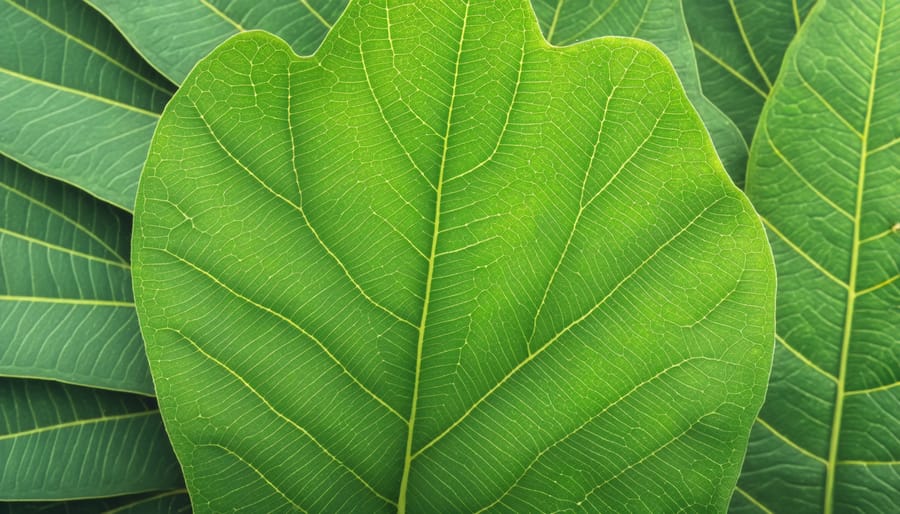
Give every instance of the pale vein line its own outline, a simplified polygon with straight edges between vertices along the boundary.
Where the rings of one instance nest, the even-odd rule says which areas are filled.
[[[443,140],[442,154],[437,183],[432,240],[425,287],[425,291],[416,349],[415,371],[407,439],[405,444],[404,461],[398,497],[398,514],[406,514],[407,491],[412,460],[416,457],[412,454],[412,447],[419,395],[422,357],[427,321],[429,312],[438,242],[440,231],[443,180],[446,167],[452,123],[460,69],[467,26],[470,2],[466,2],[465,10],[463,14],[447,116],[447,120]]]
[[[814,185],[804,176],[796,168],[777,146],[774,141],[769,132],[768,124],[764,122],[763,128],[766,138],[766,142],[780,160],[787,166],[790,171],[802,181],[804,185],[818,197],[835,210],[847,218],[852,221],[854,216],[838,205]]]
[[[865,395],[889,390],[900,385],[900,382],[895,382],[893,383],[884,385],[870,388],[847,391],[845,391],[845,396],[861,395]]]
[[[47,20],[41,17],[36,13],[27,9],[11,0],[6,0],[6,2],[30,17],[54,31],[71,40],[77,44],[98,55],[117,67],[153,88],[170,96],[172,92],[151,81],[135,71],[129,68],[123,63],[116,60],[106,53],[85,41],[67,32],[52,24]]]
[[[557,46],[561,46],[569,44],[583,36],[604,20],[609,13],[620,3],[620,0],[613,0],[605,10],[598,15],[598,17],[593,20],[580,31],[569,38],[567,41],[559,43]]]
[[[213,139],[229,158],[272,195],[290,206],[300,214],[309,230],[322,248],[334,261],[342,271],[345,276],[363,297],[372,305],[397,320],[415,328],[415,324],[382,305],[369,295],[353,277],[343,263],[318,234],[308,219],[302,206],[294,203],[273,189],[236,157],[223,143],[218,137],[211,126],[197,106],[193,104],[198,115],[206,127],[208,132]]]
[[[878,290],[889,285],[897,280],[900,276],[900,275],[895,275],[877,284],[865,289],[856,292],[856,298]]]
[[[836,384],[838,380],[837,377],[821,368],[810,360],[804,355],[785,341],[786,340],[776,333],[775,338],[782,346],[789,351],[806,365]]]
[[[442,432],[421,448],[413,455],[413,459],[418,457],[444,437],[463,421],[478,407],[512,377],[526,365],[541,354],[561,337],[589,317],[602,306],[626,283],[674,241],[689,229],[708,211],[725,198],[720,198],[703,209],[688,223],[661,245],[615,285],[601,300],[581,316],[571,322],[517,365],[483,395],[455,421]]]
[[[540,451],[523,470],[518,477],[501,496],[488,505],[478,510],[476,513],[481,513],[499,503],[524,479],[526,475],[537,463],[546,452],[557,446],[575,435],[585,427],[614,407],[625,400],[645,386],[673,370],[693,361],[700,360],[719,362],[718,360],[705,357],[690,357],[674,364],[668,366],[654,375],[641,381],[629,390],[606,406],[602,410],[591,416],[584,422],[561,438]]]
[[[79,222],[71,218],[60,211],[41,201],[34,197],[28,195],[0,181],[0,187],[26,200],[31,203],[48,211],[52,214],[57,216],[73,226],[77,230],[83,233],[99,244],[111,254],[119,259],[123,265],[128,263],[126,259],[101,238]]]
[[[662,445],[640,459],[636,462],[632,462],[627,466],[611,477],[598,484],[593,488],[580,500],[575,504],[580,507],[587,499],[595,494],[607,484],[616,480],[629,471],[642,464],[646,461],[654,457],[660,452],[664,450],[690,432],[696,426],[702,423],[705,418],[715,415],[716,411],[704,415],[691,424],[681,432]]]
[[[845,289],[849,289],[849,285],[838,278],[826,269],[805,252],[800,247],[790,240],[767,219],[760,214],[760,218],[768,229],[773,233],[799,255],[811,264],[815,268],[828,278]]]
[[[107,259],[60,246],[49,242],[38,239],[0,227],[0,234],[4,234],[31,244],[42,246],[48,249],[68,254],[72,256],[81,258],[125,269],[131,269],[129,264]]]
[[[332,24],[327,21],[318,11],[311,6],[307,0],[298,0],[300,4],[304,6],[317,20],[329,30],[332,28]]]
[[[764,100],[768,98],[768,93],[762,90],[745,76],[709,50],[694,40],[693,46],[703,54],[724,69],[761,96]]]
[[[799,11],[797,0],[792,0],[792,7],[795,26],[795,32],[799,30],[801,25],[801,21]]]
[[[889,149],[900,142],[900,138],[896,138],[869,151],[868,154],[870,156],[878,152]]]
[[[80,299],[68,298],[39,297],[35,296],[9,295],[0,295],[0,301],[8,301],[28,303],[39,303],[56,304],[79,305],[100,306],[133,308],[135,303],[129,302],[109,300]]]
[[[156,416],[159,411],[157,409],[124,414],[100,416],[95,418],[77,420],[58,423],[12,433],[0,435],[0,441],[10,440],[14,440],[18,438],[31,436],[52,431],[98,424],[102,423],[113,422],[148,416]]]
[[[398,145],[414,168],[425,181],[430,186],[432,190],[436,190],[436,186],[431,181],[413,157],[394,130],[393,127],[387,118],[384,109],[379,100],[372,84],[366,63],[365,55],[361,46],[359,47],[360,61],[363,72],[370,94],[385,125],[391,134],[394,140]]]
[[[130,511],[133,508],[142,504],[158,500],[166,497],[184,494],[184,495],[188,494],[187,489],[182,488],[167,491],[148,497],[139,499],[109,510],[105,510],[100,514],[116,514]]]
[[[280,411],[239,374],[225,363],[208,353],[195,341],[179,330],[171,328],[163,328],[177,334],[195,348],[198,352],[231,375],[263,403],[267,409],[311,440],[320,450],[337,464],[346,470],[369,490],[382,500],[392,505],[396,503],[382,495],[354,470],[330,451],[315,437],[311,433]]]
[[[519,93],[522,75],[523,73],[526,53],[524,44],[523,43],[512,99],[506,114],[504,124],[496,143],[491,153],[483,160],[468,170],[447,179],[445,183],[461,178],[479,169],[490,162],[494,158],[501,147],[509,127],[512,114],[519,98]]]
[[[735,490],[743,496],[755,506],[765,513],[768,514],[775,514],[771,510],[766,507],[761,503],[754,498],[748,493],[739,487],[735,487]]]
[[[860,245],[870,243],[895,233],[900,232],[900,223],[895,223],[892,227],[886,230],[864,239],[860,241]]]
[[[115,100],[97,95],[84,91],[54,83],[26,75],[4,68],[0,68],[0,72],[21,80],[52,89],[76,95],[91,100],[127,110],[158,119],[160,114]]]
[[[841,461],[837,461],[836,464],[839,465],[870,466],[895,466],[900,465],[900,461],[874,461],[852,460],[845,460]]]
[[[547,33],[546,40],[551,43],[556,29],[560,13],[566,0],[558,0],[556,8],[549,28]]]
[[[214,443],[208,443],[199,446],[204,447],[208,447],[217,448],[229,454],[247,467],[256,474],[274,491],[288,502],[296,509],[304,513],[308,513],[309,512],[297,504],[278,487],[272,482],[258,469],[245,459],[232,450],[220,444]]]
[[[750,58],[762,78],[770,91],[772,87],[772,83],[758,59],[744,29],[742,20],[737,10],[734,0],[729,0],[729,4],[733,13],[733,17],[736,23],[744,45],[748,52]]]
[[[796,75],[801,84],[832,114],[854,134],[861,139],[863,134],[857,129],[841,114],[837,110],[828,100],[824,97],[804,78],[800,72],[796,53],[794,56]]]
[[[850,270],[844,328],[840,352],[840,362],[835,406],[832,424],[826,473],[826,483],[824,497],[824,514],[832,514],[834,507],[834,494],[836,469],[843,412],[845,384],[856,297],[858,293],[856,286],[859,262],[860,234],[869,138],[875,93],[886,11],[885,0],[882,0],[879,24],[877,31],[867,102],[858,175],[857,190],[850,262]]]
[[[166,249],[156,249],[179,261],[205,276],[214,283],[235,297],[271,315],[288,324],[315,343],[351,380],[355,384],[390,412],[405,422],[405,418],[392,407],[367,387],[354,375],[350,371],[319,339],[286,316],[247,297],[233,289],[205,270],[188,260]]]
[[[824,465],[828,464],[827,460],[818,456],[791,440],[759,417],[757,417],[756,422],[765,428],[782,441],[802,454]]]
[[[201,4],[208,8],[212,12],[225,21],[231,25],[240,32],[245,32],[246,29],[206,0],[199,0]]]

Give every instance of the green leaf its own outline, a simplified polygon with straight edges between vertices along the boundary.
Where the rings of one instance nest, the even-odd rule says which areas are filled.
[[[235,1],[213,0],[161,0],[139,3],[129,0],[86,0],[115,24],[144,57],[173,82],[180,84],[198,61],[231,36],[252,29],[260,29],[274,33],[290,43],[295,52],[305,56],[313,53],[345,8],[347,0],[241,0]]]
[[[749,145],[754,133],[761,111],[779,72],[785,51],[816,0],[773,1],[769,0],[683,0],[686,17],[696,54],[704,94],[737,124]]]
[[[158,116],[171,94],[172,85],[152,70],[127,44],[109,23],[87,6],[78,1],[4,0],[0,4],[0,93],[0,152],[37,171],[75,185],[106,201],[127,209],[132,207],[137,181]]]
[[[163,412],[197,510],[419,512],[588,510],[617,512],[726,508],[743,458],[746,437],[764,393],[772,353],[774,273],[763,229],[743,194],[731,183],[667,59],[655,47],[637,39],[607,38],[559,49],[546,44],[527,1],[478,0],[467,3],[420,2],[387,8],[383,2],[354,1],[312,58],[297,57],[281,40],[262,32],[235,36],[197,65],[167,108],[156,133],[138,194],[133,251],[136,301]]]
[[[79,500],[63,502],[26,502],[0,503],[0,513],[7,514],[154,514],[186,514],[191,512],[189,498],[185,489],[174,489],[167,491],[89,500]]]
[[[129,215],[69,186],[36,174],[0,155],[0,336],[0,375],[43,378],[84,385],[153,395],[153,388],[134,308],[128,260],[131,222]]]
[[[900,72],[900,3],[876,0],[833,0],[817,5],[790,48],[755,137],[749,165],[747,191],[766,223],[778,267],[777,347],[767,401],[752,432],[750,449],[734,503],[735,510],[793,512],[890,512],[900,503],[900,358],[897,328],[900,324],[900,168],[900,100],[895,91]]]
[[[0,500],[54,500],[116,495],[178,487],[181,477],[153,400],[138,396],[41,381],[6,378],[0,378],[0,453],[4,460],[0,473]]]
[[[649,0],[622,2],[618,0],[532,0],[542,31],[551,44],[562,46],[592,38],[606,36],[630,36],[647,40],[659,47],[672,62],[690,99],[711,134],[714,145],[726,169],[739,186],[743,185],[748,147],[734,123],[703,95],[695,57],[680,0]]]

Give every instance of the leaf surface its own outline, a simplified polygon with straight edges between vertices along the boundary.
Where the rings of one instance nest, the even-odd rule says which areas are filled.
[[[191,512],[189,496],[184,488],[167,491],[147,493],[117,497],[59,502],[20,502],[0,503],[0,513],[7,514],[179,514],[187,514]]]
[[[704,94],[737,124],[749,146],[764,104],[776,79],[786,50],[816,0],[771,1],[767,0],[683,0],[686,17],[696,54]]]
[[[0,119],[0,152],[37,171],[75,185],[104,200],[127,209],[132,207],[137,181],[158,116],[172,92],[172,85],[152,70],[127,44],[109,23],[82,2],[39,0],[3,0],[0,4]]]
[[[651,42],[661,49],[672,62],[690,99],[710,133],[718,154],[727,170],[739,187],[743,185],[747,156],[747,146],[735,124],[707,98],[703,95],[695,57],[680,0],[649,0],[622,2],[618,0],[532,0],[542,31],[549,42],[555,45],[562,46],[592,38],[607,36],[624,36],[637,37]]]
[[[0,155],[0,342],[0,375],[51,379],[83,385],[153,395],[153,389],[133,302],[129,264],[131,219],[129,215],[72,187],[37,174]]]
[[[149,62],[174,82],[180,84],[198,61],[231,36],[252,29],[266,30],[281,37],[299,54],[306,55],[313,53],[346,6],[347,0],[242,0],[234,1],[212,0],[162,0],[138,3],[127,0],[85,0],[112,21]]]
[[[3,457],[3,465],[0,469],[0,500],[56,500],[118,495],[178,487],[181,478],[154,401],[137,396],[36,380],[0,378],[0,453]]]
[[[747,192],[766,222],[779,273],[778,332],[773,372],[766,403],[751,434],[751,445],[733,506],[735,511],[818,512],[887,512],[900,505],[900,347],[897,328],[900,324],[900,224],[900,99],[895,90],[900,71],[900,3],[888,1],[831,0],[815,8],[785,57],[785,63],[760,122],[749,164]]]
[[[169,105],[158,127],[139,190],[133,251],[138,310],[165,418],[197,512],[232,510],[346,512],[550,511],[568,509],[658,512],[698,507],[725,509],[742,460],[745,438],[763,396],[772,350],[774,273],[763,230],[746,199],[730,181],[667,59],[649,43],[613,37],[559,49],[546,44],[527,1],[479,1],[464,3],[354,1],[312,58],[297,57],[284,42],[265,33],[248,33],[231,39],[198,64]]]

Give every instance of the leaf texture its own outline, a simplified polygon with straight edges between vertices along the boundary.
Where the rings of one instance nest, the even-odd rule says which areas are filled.
[[[37,174],[0,155],[0,345],[0,375],[50,379],[83,385],[153,395],[153,388],[133,303],[129,259],[131,216],[72,187]]]
[[[173,82],[180,84],[198,61],[231,36],[252,29],[266,30],[286,40],[298,54],[307,55],[313,53],[346,6],[347,0],[200,0],[161,0],[139,3],[126,0],[86,0],[115,24],[144,57]]]
[[[4,461],[0,471],[0,500],[55,500],[117,495],[178,487],[181,478],[154,401],[144,397],[42,381],[7,378],[0,378],[0,453]]]
[[[813,512],[888,512],[900,503],[900,358],[897,328],[900,324],[900,223],[900,101],[895,91],[900,71],[900,3],[889,1],[830,0],[815,8],[786,55],[784,65],[760,122],[750,160],[746,190],[765,221],[778,267],[779,282],[777,320],[778,334],[772,379],[766,403],[752,432],[749,453],[732,507],[734,511]]]
[[[132,207],[138,178],[159,113],[171,95],[172,86],[148,66],[127,44],[109,23],[82,2],[41,0],[3,0],[0,4],[0,116],[4,121],[0,128],[0,152],[37,171],[75,185],[104,200],[127,209]]]
[[[185,489],[174,489],[169,491],[147,493],[109,498],[60,502],[18,502],[0,503],[0,513],[5,514],[177,514],[187,514],[191,512],[189,498]]]
[[[683,0],[686,17],[696,54],[704,94],[735,122],[743,134],[749,146],[758,122],[760,113],[776,79],[786,50],[816,0],[771,1],[767,0]]]
[[[624,2],[617,0],[596,1],[592,0],[532,0],[533,5],[545,36],[552,45],[564,46],[595,37],[612,36],[624,36],[637,37],[651,42],[661,49],[672,62],[690,99],[710,133],[718,154],[728,172],[738,186],[742,187],[747,163],[747,147],[736,125],[708,99],[703,95],[695,57],[680,0],[648,0]]]
[[[597,510],[650,512],[726,508],[743,457],[744,442],[765,390],[772,349],[774,273],[763,230],[745,197],[732,185],[668,61],[656,48],[637,39],[607,38],[559,49],[545,43],[528,2],[482,0],[465,3],[353,1],[313,58],[298,58],[284,42],[265,33],[247,33],[231,39],[198,64],[170,103],[158,127],[139,190],[133,247],[136,300],[161,405],[196,511],[416,512]]]

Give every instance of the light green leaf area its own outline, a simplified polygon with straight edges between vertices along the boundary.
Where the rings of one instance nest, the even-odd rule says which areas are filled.
[[[760,122],[749,164],[747,191],[765,221],[778,267],[777,347],[767,401],[752,432],[750,448],[733,507],[735,511],[814,512],[890,512],[900,503],[900,331],[900,170],[900,99],[895,92],[900,73],[900,3],[889,1],[828,0],[813,10],[785,57],[785,63]]]
[[[184,488],[165,491],[115,497],[84,500],[77,500],[61,502],[18,502],[0,503],[0,513],[7,514],[187,514],[191,513],[189,496]]]
[[[3,465],[0,469],[0,500],[57,500],[119,495],[178,487],[181,480],[177,463],[169,445],[158,411],[151,399],[126,394],[35,380],[0,378],[0,453],[3,457]]]
[[[754,133],[761,111],[779,72],[786,49],[816,0],[683,0],[686,18],[695,49],[704,94],[737,124],[749,145]]]
[[[75,185],[104,200],[127,209],[132,207],[137,181],[158,116],[174,88],[141,59],[103,17],[78,1],[1,0],[0,5],[0,119],[0,152],[37,171]]]
[[[131,223],[129,215],[72,187],[42,176],[0,156],[0,334],[0,375],[50,379],[84,385],[153,395],[153,388],[134,307],[128,261]]]
[[[147,60],[174,82],[180,84],[198,61],[231,36],[252,29],[265,30],[281,37],[299,54],[308,55],[313,53],[345,8],[348,0],[157,0],[150,2],[135,2],[131,0],[85,0],[109,19]]]
[[[562,46],[593,38],[607,36],[627,36],[645,39],[660,48],[672,62],[690,99],[710,133],[714,144],[725,168],[739,187],[743,185],[748,147],[735,124],[707,98],[703,94],[691,40],[685,21],[680,0],[647,0],[622,2],[618,0],[532,0],[542,31],[549,42],[555,45]]]
[[[763,397],[772,352],[774,272],[763,229],[748,202],[724,172],[707,134],[665,56],[646,41],[610,37],[559,49],[546,44],[527,0],[477,0],[468,3],[354,1],[312,58],[297,57],[283,41],[262,32],[235,36],[198,64],[169,105],[157,130],[138,194],[133,248],[136,300],[160,402],[196,511],[424,512],[673,511],[683,509],[725,510],[744,455],[747,434]]]

